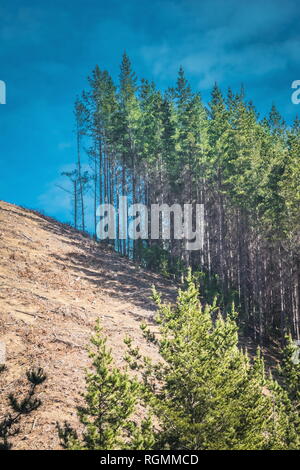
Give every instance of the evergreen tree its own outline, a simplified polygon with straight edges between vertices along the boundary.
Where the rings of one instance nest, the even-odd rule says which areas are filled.
[[[283,350],[283,355],[280,368],[280,372],[285,384],[285,388],[289,394],[289,398],[298,405],[300,404],[300,367],[299,348],[296,344],[292,339],[291,336],[286,336],[286,345]]]
[[[145,445],[150,446],[152,441],[151,422],[148,418],[143,419],[138,426],[132,418],[135,412],[139,397],[139,385],[136,379],[131,379],[126,371],[122,371],[113,365],[113,359],[110,351],[106,345],[106,340],[103,336],[98,322],[96,332],[91,341],[93,347],[89,354],[92,361],[92,370],[86,372],[86,392],[84,396],[85,406],[78,408],[78,415],[84,430],[81,437],[67,422],[62,426],[58,425],[59,434],[63,447],[72,450],[87,450],[140,449]]]
[[[10,410],[0,421],[0,450],[10,450],[13,446],[11,439],[12,438],[21,432],[20,424],[23,417],[29,415],[38,409],[42,405],[42,401],[38,398],[36,398],[37,388],[46,380],[46,376],[41,368],[30,369],[26,374],[27,380],[29,385],[29,389],[26,395],[21,399],[14,393],[9,394],[5,399],[8,398],[8,402]],[[4,373],[6,369],[4,366],[0,366],[0,374]]]
[[[300,337],[300,305],[299,208],[300,200],[299,119],[291,126],[287,126],[274,104],[268,117],[261,120],[251,102],[246,101],[243,86],[237,94],[230,88],[226,97],[215,83],[208,109],[204,107],[199,93],[194,93],[181,66],[175,85],[164,92],[156,89],[155,84],[144,80],[139,83],[126,53],[122,57],[118,87],[107,72],[95,67],[89,80],[90,88],[77,103],[80,142],[76,170],[68,174],[73,186],[74,212],[74,227],[81,228],[84,217],[83,192],[89,187],[81,170],[86,143],[91,164],[94,199],[94,226],[97,227],[96,211],[98,204],[111,203],[118,209],[117,203],[119,195],[126,195],[131,203],[145,203],[149,209],[152,204],[204,204],[204,249],[193,252],[187,251],[187,240],[180,239],[136,241],[122,238],[119,228],[120,217],[128,222],[128,214],[117,214],[117,239],[111,242],[118,252],[168,276],[181,278],[187,265],[202,273],[205,280],[205,292],[219,290],[219,304],[228,311],[233,298],[241,311],[239,322],[243,324],[244,331],[261,344],[280,339],[283,343],[286,332],[291,331],[294,337]],[[171,217],[171,235],[174,224]]]
[[[136,368],[138,363],[140,368],[144,371],[144,382],[146,394],[155,414],[159,421],[160,428],[156,435],[156,444],[157,448],[174,449],[207,450],[216,449],[285,449],[292,446],[291,439],[293,424],[289,417],[281,395],[282,390],[276,382],[265,377],[264,364],[259,351],[253,363],[249,360],[248,355],[238,348],[238,338],[235,312],[234,307],[224,320],[216,304],[201,306],[198,289],[189,273],[186,290],[179,290],[177,302],[175,307],[162,303],[160,297],[154,289],[154,295],[159,311],[157,319],[160,329],[159,336],[154,336],[151,330],[143,324],[144,335],[158,346],[163,362],[154,365],[147,357],[140,363],[138,351],[129,344],[129,363]]]

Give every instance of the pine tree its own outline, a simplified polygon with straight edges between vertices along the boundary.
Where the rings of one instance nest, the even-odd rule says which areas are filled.
[[[243,450],[288,448],[291,446],[290,437],[293,424],[289,419],[281,395],[281,389],[278,384],[265,378],[264,363],[259,351],[252,364],[247,355],[238,348],[238,332],[236,322],[236,313],[234,309],[224,319],[215,304],[202,306],[199,300],[198,289],[189,273],[186,290],[179,290],[176,307],[162,303],[159,294],[154,290],[154,297],[159,309],[157,321],[160,326],[159,336],[155,336],[149,328],[143,325],[144,334],[148,339],[158,345],[163,362],[154,365],[147,357],[139,362],[139,355],[133,347],[129,347],[129,363],[144,371],[144,384],[148,394],[148,401],[159,421],[160,429],[156,435],[156,447],[167,449],[188,449],[192,450],[233,449]]]
[[[92,361],[92,369],[86,373],[86,393],[84,394],[85,406],[78,408],[78,415],[84,430],[81,437],[67,422],[62,426],[58,425],[59,434],[63,447],[72,450],[86,450],[141,449],[146,445],[150,445],[152,440],[151,422],[148,418],[142,419],[139,426],[133,418],[138,403],[140,386],[137,380],[130,378],[127,372],[114,367],[111,352],[106,345],[106,340],[103,336],[98,322],[96,332],[91,341],[93,347],[89,354]]]
[[[0,450],[10,450],[13,446],[11,439],[12,438],[21,432],[20,424],[23,417],[29,415],[38,409],[42,405],[42,401],[38,398],[36,398],[37,388],[46,380],[46,376],[41,368],[30,369],[26,374],[27,380],[29,385],[29,389],[26,395],[21,400],[13,392],[7,396],[10,410],[0,421]],[[0,374],[4,373],[6,369],[4,366],[0,366]]]
[[[84,104],[85,103],[78,98],[75,103],[75,108],[74,110],[76,125],[77,155],[77,162],[76,169],[78,180],[79,191],[78,191],[81,220],[81,229],[85,232],[85,218],[84,195],[85,184],[87,183],[88,175],[86,171],[83,175],[82,172],[81,151],[82,139],[86,132],[86,123],[88,119],[88,111]]]
[[[117,124],[117,136],[118,150],[122,159],[122,195],[127,195],[130,187],[133,203],[136,202],[137,187],[138,183],[139,155],[138,143],[140,112],[139,102],[136,95],[137,89],[137,78],[135,73],[132,69],[130,59],[124,51],[120,69],[118,101],[119,105],[116,122]],[[123,241],[123,254],[131,255],[131,247],[128,239]],[[134,240],[132,250],[134,255],[136,247]],[[127,214],[123,214],[122,217],[127,221]]]
[[[289,398],[298,405],[300,405],[300,369],[299,346],[292,340],[291,336],[286,336],[286,344],[283,350],[282,359],[280,367],[280,373],[285,384],[285,388],[289,394]]]

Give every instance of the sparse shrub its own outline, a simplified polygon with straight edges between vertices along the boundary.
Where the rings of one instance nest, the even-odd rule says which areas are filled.
[[[18,399],[15,394],[9,394],[7,398],[8,398],[9,407],[10,409],[0,422],[0,450],[10,450],[12,446],[11,438],[20,433],[20,424],[22,417],[30,414],[38,409],[42,404],[41,400],[36,396],[37,387],[43,383],[46,379],[43,369],[39,368],[28,370],[26,375],[29,386],[27,393],[22,399]],[[0,366],[0,373],[5,373],[6,367],[4,366]]]

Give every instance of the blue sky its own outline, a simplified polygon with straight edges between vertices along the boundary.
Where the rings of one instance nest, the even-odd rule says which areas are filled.
[[[0,0],[0,80],[5,80],[7,87],[7,105],[0,105],[0,199],[37,209],[64,220],[69,220],[70,202],[67,195],[57,188],[55,184],[62,184],[60,173],[71,166],[75,156],[73,109],[74,98],[86,87],[86,78],[96,63],[105,68],[116,78],[122,53],[126,48],[138,76],[153,79],[161,89],[174,83],[178,68],[182,64],[194,88],[200,90],[204,100],[208,101],[211,87],[216,80],[224,91],[229,86],[237,89],[243,82],[248,97],[252,99],[261,115],[266,114],[274,101],[289,123],[300,110],[300,105],[291,104],[291,82],[300,78],[299,54],[300,50],[300,6],[298,0],[254,0],[250,2],[237,0],[122,0],[68,0],[36,1]]]

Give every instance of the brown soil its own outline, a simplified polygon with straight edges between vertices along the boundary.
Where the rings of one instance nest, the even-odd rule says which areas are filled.
[[[96,319],[100,318],[117,365],[122,367],[125,348],[123,340],[126,335],[132,336],[142,352],[154,358],[158,357],[157,351],[144,340],[139,326],[142,320],[151,321],[155,312],[150,296],[153,283],[168,298],[174,297],[175,287],[157,275],[148,272],[68,226],[37,213],[0,201],[0,340],[6,343],[8,372],[2,374],[0,388],[0,418],[7,407],[4,398],[8,393],[22,388],[26,370],[33,366],[41,366],[46,372],[48,377],[39,394],[43,404],[39,410],[24,418],[20,434],[13,439],[14,449],[58,449],[59,445],[56,429],[56,422],[68,421],[77,426],[76,406],[80,403],[80,395],[84,390],[84,370],[89,364],[86,350]]]

